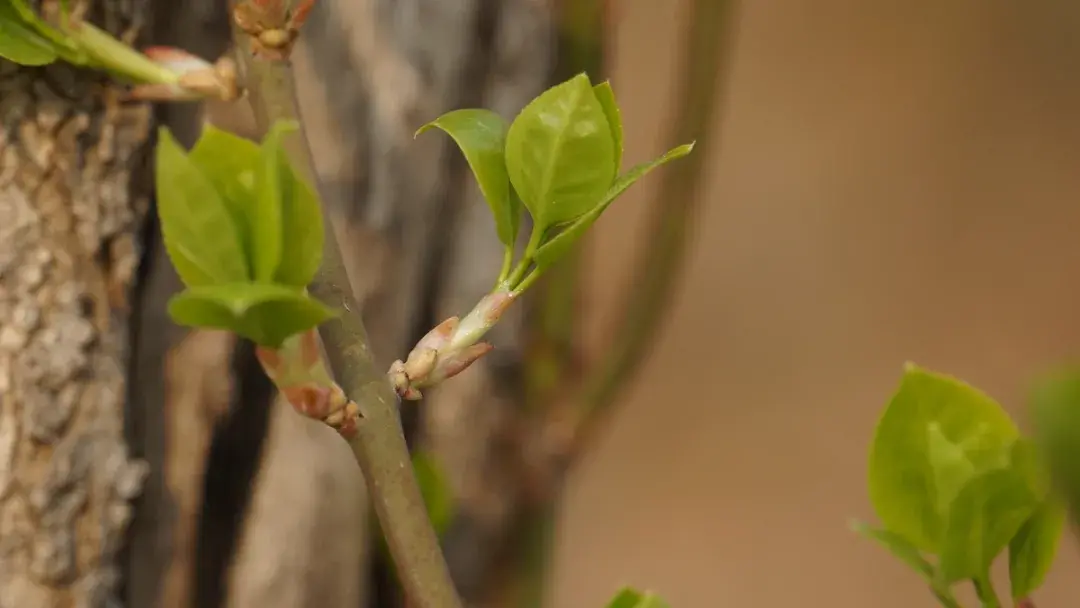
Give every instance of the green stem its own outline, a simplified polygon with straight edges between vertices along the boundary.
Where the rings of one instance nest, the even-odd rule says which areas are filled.
[[[454,587],[417,483],[398,413],[396,396],[385,376],[376,366],[368,346],[368,339],[335,236],[326,198],[322,195],[325,237],[322,265],[310,289],[313,296],[342,311],[338,317],[322,325],[319,330],[331,369],[346,393],[361,409],[357,432],[350,444],[363,473],[377,515],[410,605],[416,608],[460,608],[462,604]],[[247,87],[257,122],[264,130],[279,119],[301,121],[292,69],[288,61],[273,61],[252,56],[249,37],[234,26],[234,38],[238,51],[241,75]],[[306,138],[302,130],[287,139],[286,146],[292,164],[318,184]]]
[[[540,245],[546,230],[538,224],[534,224],[526,249],[521,260],[505,284],[506,289],[515,289],[525,276],[533,261],[533,257]]]
[[[496,284],[496,289],[503,284],[509,276],[513,262],[514,249],[510,246],[506,246],[504,252],[503,264]]]
[[[122,76],[141,84],[175,84],[179,78],[177,74],[152,60],[106,32],[85,21],[76,25],[72,25],[64,29],[63,33],[74,41],[80,49],[92,57],[100,68],[115,75]]]

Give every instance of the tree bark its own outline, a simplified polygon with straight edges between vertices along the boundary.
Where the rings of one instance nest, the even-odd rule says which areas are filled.
[[[132,458],[124,439],[124,422],[130,290],[140,258],[139,232],[146,213],[149,192],[141,180],[152,120],[149,106],[120,104],[100,76],[78,72],[62,65],[30,70],[0,61],[0,335],[0,607],[106,606],[115,600],[121,572],[117,559],[132,512],[129,501],[140,492],[147,467]],[[115,32],[140,25],[147,17],[147,2],[116,2],[98,5],[94,15]]]

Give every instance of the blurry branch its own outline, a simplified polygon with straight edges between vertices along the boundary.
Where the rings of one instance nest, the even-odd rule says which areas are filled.
[[[319,332],[330,367],[350,400],[360,407],[350,444],[365,477],[374,506],[409,601],[415,608],[452,608],[462,605],[454,588],[418,488],[397,410],[397,399],[385,376],[375,365],[368,346],[368,340],[339,249],[323,186],[319,188],[326,229],[322,265],[309,290],[315,297],[343,313],[320,326]],[[302,121],[296,97],[294,76],[288,55],[300,23],[315,1],[287,2],[283,0],[234,0],[234,40],[238,51],[241,80],[246,86],[258,126],[264,132],[277,120]],[[307,141],[302,129],[291,134],[285,145],[292,165],[318,185]]]
[[[620,319],[610,333],[611,343],[602,348],[603,357],[586,376],[583,391],[576,405],[579,424],[571,450],[578,452],[614,402],[620,389],[636,372],[654,341],[664,315],[674,295],[689,242],[689,229],[699,207],[704,164],[715,145],[715,136],[710,132],[730,51],[733,47],[732,23],[736,14],[736,0],[692,0],[685,22],[687,26],[673,119],[674,123],[669,142],[699,141],[695,153],[665,171],[645,224],[650,232],[644,245],[637,248],[639,260],[629,266],[636,270],[617,301],[625,306]]]

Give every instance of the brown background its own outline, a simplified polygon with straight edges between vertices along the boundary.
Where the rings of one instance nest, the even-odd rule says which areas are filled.
[[[959,376],[989,391],[1023,418],[1025,385],[1033,372],[1077,353],[1080,337],[1080,6],[1064,0],[916,0],[747,0],[739,20],[736,57],[715,143],[691,260],[661,342],[592,457],[577,470],[562,519],[552,607],[597,607],[622,582],[656,588],[677,608],[813,606],[906,608],[935,605],[912,574],[881,550],[847,531],[849,517],[872,518],[865,490],[865,455],[873,425],[908,360]],[[617,63],[613,79],[628,126],[626,162],[637,162],[662,150],[686,0],[613,0],[619,17]],[[639,184],[601,220],[590,301],[593,334],[602,331],[601,315],[629,270],[624,263],[656,179]],[[1078,605],[1078,553],[1069,542],[1041,595],[1040,608]]]

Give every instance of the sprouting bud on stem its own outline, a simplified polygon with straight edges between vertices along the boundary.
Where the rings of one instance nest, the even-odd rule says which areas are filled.
[[[359,409],[357,405],[348,399],[343,390],[332,378],[320,351],[317,330],[312,329],[291,337],[278,349],[258,347],[256,353],[262,367],[284,397],[297,412],[304,416],[322,421],[335,429],[347,439],[355,432]]]
[[[419,389],[434,386],[463,371],[494,348],[491,344],[479,341],[498,321],[516,297],[511,291],[499,290],[486,295],[463,319],[452,317],[445,320],[427,333],[415,346],[405,361],[396,361],[391,365],[388,375],[398,394],[403,400],[418,400],[423,397]]]

